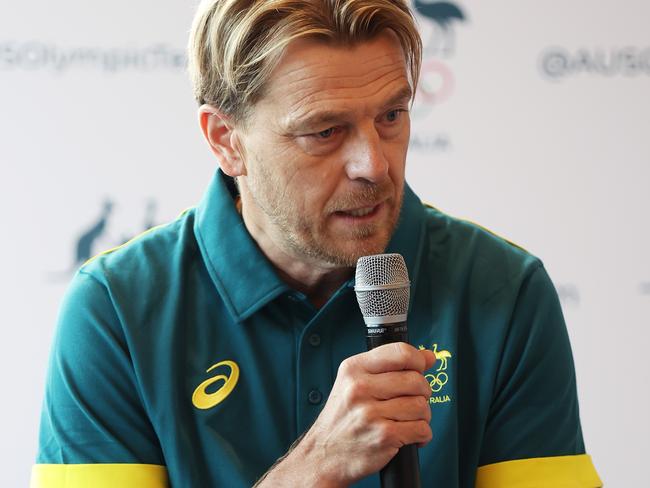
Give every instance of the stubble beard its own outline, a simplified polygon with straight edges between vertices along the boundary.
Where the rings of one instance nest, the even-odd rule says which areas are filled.
[[[396,196],[394,186],[391,182],[381,185],[365,182],[361,188],[337,198],[327,206],[322,217],[317,225],[296,211],[291,199],[278,191],[282,187],[269,173],[263,176],[267,184],[261,185],[249,180],[249,191],[255,203],[280,232],[285,249],[297,257],[331,267],[354,267],[359,257],[383,252],[387,245],[397,225],[403,198],[403,187]],[[356,226],[343,236],[331,235],[327,228],[328,217],[336,211],[368,206],[381,202],[389,207],[389,218],[384,222]],[[343,238],[348,244],[351,240],[357,243],[352,246],[337,246],[336,243]],[[382,233],[382,238],[372,238]]]

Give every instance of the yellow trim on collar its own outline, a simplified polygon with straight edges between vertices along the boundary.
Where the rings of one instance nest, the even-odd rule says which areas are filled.
[[[459,221],[467,223],[485,231],[490,234],[527,253],[530,254],[528,250],[515,242],[509,239],[504,237],[496,232],[470,219],[452,216],[452,215],[429,203],[422,201],[423,205],[430,208]]]
[[[32,469],[30,488],[113,488],[117,487],[124,488],[168,488],[169,484],[165,466],[146,464],[35,464]]]
[[[536,458],[508,461],[482,466],[478,468],[475,488],[599,488],[603,486],[589,455],[578,455]]]

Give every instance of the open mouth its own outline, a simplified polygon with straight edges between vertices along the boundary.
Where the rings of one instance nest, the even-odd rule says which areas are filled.
[[[375,207],[374,206],[372,207],[367,207],[359,209],[352,210],[347,212],[346,213],[354,217],[362,217],[368,215],[374,211]]]
[[[359,219],[370,218],[377,214],[382,204],[381,203],[373,206],[362,207],[343,211],[339,211],[335,212],[335,215],[343,217]]]

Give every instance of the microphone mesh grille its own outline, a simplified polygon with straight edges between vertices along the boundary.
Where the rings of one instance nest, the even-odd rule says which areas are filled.
[[[364,291],[356,290],[357,298],[363,317],[381,317],[406,314],[408,310],[410,291],[410,286],[407,269],[403,257],[399,254],[381,254],[362,257],[358,260],[355,279],[357,287],[368,287],[388,285],[396,286],[395,288]]]

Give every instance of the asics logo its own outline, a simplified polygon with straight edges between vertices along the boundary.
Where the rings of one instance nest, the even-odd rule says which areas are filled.
[[[203,410],[212,408],[220,403],[232,393],[239,379],[239,366],[233,361],[225,360],[215,364],[208,368],[206,372],[210,372],[221,367],[228,367],[230,371],[228,375],[224,374],[218,374],[202,382],[195,390],[192,396],[192,402],[195,407]],[[209,393],[206,391],[209,387],[218,382],[224,382],[217,390]]]

